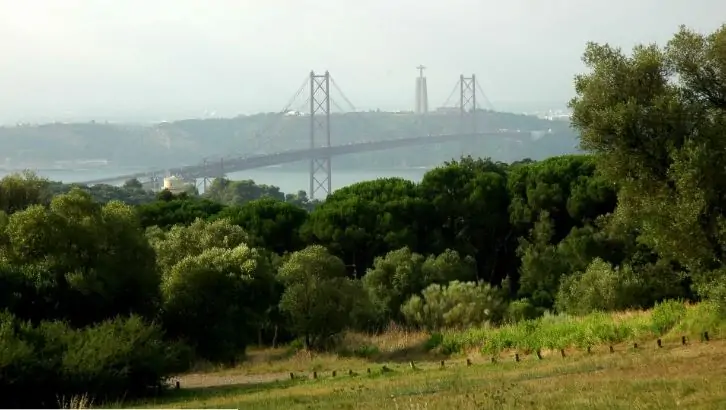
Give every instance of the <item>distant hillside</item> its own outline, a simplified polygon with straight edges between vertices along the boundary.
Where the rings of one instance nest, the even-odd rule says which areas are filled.
[[[95,123],[64,124],[58,123],[35,126],[7,127],[0,128],[0,166],[15,167],[50,165],[54,162],[84,159],[106,159],[114,165],[133,166],[164,166],[197,163],[205,157],[217,158],[221,155],[262,153],[309,147],[310,119],[304,116],[282,116],[275,114],[259,114],[227,119],[192,119],[146,126],[135,126]],[[464,152],[506,161],[527,157],[539,158],[575,151],[577,139],[567,122],[543,120],[532,116],[483,111],[477,114],[477,130],[492,131],[503,129],[523,131],[523,140],[511,142],[488,140],[476,141],[463,148],[456,143],[396,150],[383,153],[372,153],[351,156],[344,164],[351,166],[396,166],[403,161],[410,165],[431,165]],[[455,133],[460,131],[460,117],[458,113],[432,114],[424,118],[408,114],[369,112],[331,115],[332,144],[338,144],[432,134]],[[555,133],[536,141],[530,140],[528,131],[550,129]]]

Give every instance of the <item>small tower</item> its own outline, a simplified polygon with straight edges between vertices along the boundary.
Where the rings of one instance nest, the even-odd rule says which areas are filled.
[[[427,114],[428,110],[427,83],[423,73],[426,67],[422,65],[418,65],[420,66],[416,67],[419,71],[419,76],[416,80],[415,107],[414,112],[419,115]]]

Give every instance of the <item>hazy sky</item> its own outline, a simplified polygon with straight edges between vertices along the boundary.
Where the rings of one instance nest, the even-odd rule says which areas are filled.
[[[572,76],[583,68],[579,58],[588,39],[627,47],[640,42],[665,42],[681,24],[707,32],[725,22],[726,0],[252,0],[0,0],[0,121],[9,122],[25,119],[74,117],[99,119],[123,116],[155,116],[168,119],[202,115],[208,110],[225,116],[262,111],[278,111],[285,106],[310,70],[329,71],[352,102],[360,108],[413,109],[415,66],[426,64],[431,108],[443,103],[461,74],[476,73],[482,87],[495,106],[506,107],[513,102],[563,103],[572,95]],[[303,105],[306,97],[300,97],[292,108]],[[344,106],[342,98],[334,93],[332,98]]]

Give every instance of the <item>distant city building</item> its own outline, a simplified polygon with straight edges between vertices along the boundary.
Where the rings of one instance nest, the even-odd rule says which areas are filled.
[[[195,187],[192,182],[183,180],[183,179],[172,175],[163,179],[163,188],[169,191],[174,194],[178,194],[183,192],[187,192]]]

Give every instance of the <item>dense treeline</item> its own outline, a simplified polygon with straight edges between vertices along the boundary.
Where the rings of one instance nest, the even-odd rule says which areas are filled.
[[[0,341],[0,396],[11,406],[55,406],[57,397],[91,393],[99,401],[159,392],[166,377],[200,359],[229,364],[243,359],[246,346],[297,340],[309,349],[333,348],[344,330],[379,332],[392,322],[433,331],[534,318],[547,311],[581,314],[593,311],[649,307],[662,300],[676,298],[726,300],[725,221],[721,204],[726,196],[726,115],[726,27],[708,38],[682,30],[666,48],[640,47],[629,57],[607,46],[589,45],[584,58],[592,72],[577,78],[573,120],[591,154],[509,164],[467,157],[428,171],[420,183],[394,178],[363,182],[338,190],[321,203],[312,204],[302,193],[286,196],[273,187],[219,180],[203,195],[162,193],[153,199],[132,180],[117,193],[110,188],[66,188],[29,175],[12,175],[0,181]],[[109,199],[116,194],[129,203]]]

